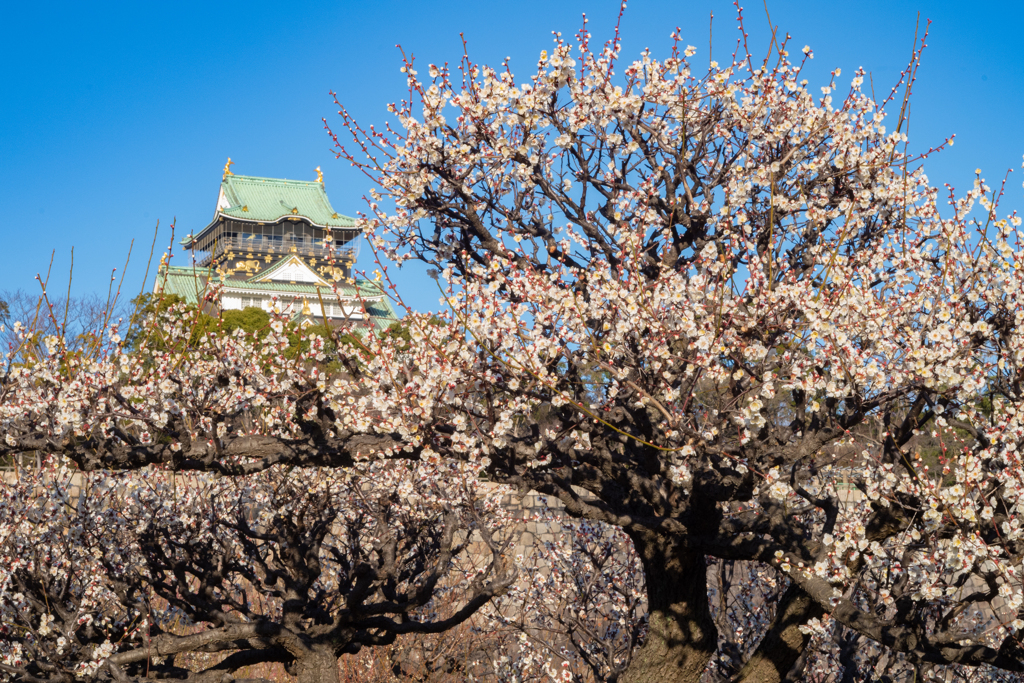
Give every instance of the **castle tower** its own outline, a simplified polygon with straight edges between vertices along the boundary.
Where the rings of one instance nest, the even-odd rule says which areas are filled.
[[[306,322],[350,323],[358,329],[385,329],[398,319],[378,284],[351,277],[357,252],[355,220],[334,211],[327,196],[319,167],[314,182],[236,175],[230,171],[231,159],[225,166],[213,219],[208,225],[180,242],[194,255],[195,266],[161,266],[154,291],[177,294],[193,304],[203,300],[213,284],[222,286],[216,305],[221,311],[254,307],[270,310],[274,307]]]

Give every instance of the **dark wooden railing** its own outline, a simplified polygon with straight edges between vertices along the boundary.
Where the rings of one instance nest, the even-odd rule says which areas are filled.
[[[312,240],[303,241],[262,237],[257,236],[252,238],[223,237],[203,246],[213,248],[196,251],[197,261],[200,266],[208,266],[213,259],[227,252],[232,252],[237,255],[262,255],[266,254],[277,255],[293,254],[327,260],[333,257],[340,265],[352,265],[358,255],[358,248],[354,246],[328,248],[321,240],[319,244]]]

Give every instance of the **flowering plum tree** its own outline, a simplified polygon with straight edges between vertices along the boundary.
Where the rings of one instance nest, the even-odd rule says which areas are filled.
[[[646,630],[642,574],[632,544],[614,527],[584,520],[566,524],[564,540],[540,545],[533,555],[524,559],[524,576],[503,595],[494,599],[484,612],[501,631],[512,630],[520,636],[520,654],[511,664],[517,675],[513,680],[524,680],[530,675],[565,681],[615,681],[628,667],[633,653],[644,637]]]
[[[339,142],[339,152],[377,184],[364,225],[376,248],[397,264],[415,258],[437,267],[449,326],[465,335],[441,347],[423,338],[424,354],[443,352],[448,387],[479,382],[471,404],[435,399],[415,443],[482,458],[501,481],[558,496],[573,515],[619,526],[631,537],[645,566],[650,635],[623,680],[697,680],[716,650],[716,627],[708,607],[706,557],[760,561],[784,571],[793,582],[739,680],[779,680],[796,661],[822,614],[895,651],[922,662],[1024,667],[1016,639],[1022,601],[1017,526],[1021,470],[1016,452],[1020,433],[1019,217],[997,215],[999,196],[980,177],[962,198],[950,194],[945,213],[920,161],[907,151],[904,118],[920,52],[884,100],[864,93],[862,71],[840,93],[839,70],[816,92],[801,75],[811,50],[791,58],[788,38],[762,58],[749,53],[742,30],[733,56],[697,74],[677,32],[666,59],[648,53],[620,66],[618,36],[596,51],[584,29],[575,49],[558,36],[527,81],[517,81],[506,63],[495,69],[464,59],[457,67],[430,65],[424,78],[410,57],[404,64],[411,99],[391,106],[397,126],[363,129],[340,107],[352,143]],[[964,437],[961,447],[941,452],[930,468],[910,452],[915,435],[954,431]],[[840,470],[858,492],[855,501],[836,487]]]
[[[460,624],[516,577],[503,561],[492,534],[502,517],[486,514],[495,501],[475,500],[465,476],[450,466],[376,464],[354,471],[276,468],[241,478],[183,477],[152,470],[85,475],[80,496],[69,496],[73,473],[60,468],[2,488],[4,521],[0,531],[0,678],[37,681],[134,680],[154,677],[207,681],[231,680],[241,668],[278,661],[302,682],[338,680],[338,656],[393,642],[401,634],[439,632]],[[466,531],[472,527],[493,553],[476,567],[455,572],[452,559],[465,549]],[[189,671],[181,660],[193,652],[217,656],[207,668]],[[431,611],[429,603],[437,598],[453,608],[444,616]]]

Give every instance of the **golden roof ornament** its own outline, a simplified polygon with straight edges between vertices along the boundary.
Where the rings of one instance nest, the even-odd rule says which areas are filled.
[[[224,167],[223,173],[222,180],[226,179],[226,177],[233,174],[230,169],[230,166],[234,164],[229,156]]]
[[[317,182],[321,184],[322,186],[323,182],[323,174],[322,174],[320,166],[318,166],[315,170],[317,174]]]

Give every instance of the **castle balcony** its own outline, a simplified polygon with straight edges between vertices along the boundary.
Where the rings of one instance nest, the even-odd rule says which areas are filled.
[[[230,253],[237,256],[252,255],[282,255],[295,254],[301,257],[309,257],[325,261],[333,258],[339,264],[348,267],[354,264],[359,252],[358,245],[348,244],[331,248],[325,240],[301,239],[290,239],[286,236],[254,235],[250,237],[232,236],[222,236],[217,239],[209,241],[196,251],[197,264],[201,267],[207,267],[224,255]]]

